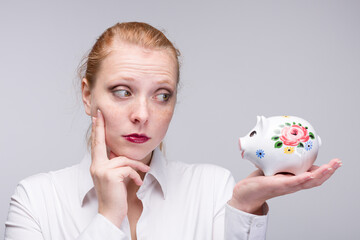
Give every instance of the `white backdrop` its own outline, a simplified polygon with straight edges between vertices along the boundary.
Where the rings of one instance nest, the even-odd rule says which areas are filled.
[[[90,121],[84,112],[79,96],[80,87],[76,83],[76,69],[82,57],[102,32],[116,22],[129,21],[143,21],[165,30],[167,35],[182,52],[181,87],[175,114],[166,139],[166,151],[169,159],[190,162],[212,163],[230,169],[237,181],[245,177],[255,169],[250,162],[241,160],[237,145],[237,138],[244,135],[256,124],[256,116],[293,115],[307,119],[324,141],[316,163],[323,164],[335,157],[342,158],[344,165],[327,183],[318,188],[270,200],[268,240],[339,239],[354,239],[360,235],[359,222],[356,217],[360,215],[359,173],[360,165],[359,157],[360,79],[360,1],[305,1],[150,1],[53,1],[2,1],[0,3],[0,74],[0,132],[1,185],[0,210],[0,219],[3,224],[6,219],[10,197],[19,181],[32,174],[54,170],[78,163],[85,152],[85,134]],[[4,228],[2,223],[0,231],[2,237]]]

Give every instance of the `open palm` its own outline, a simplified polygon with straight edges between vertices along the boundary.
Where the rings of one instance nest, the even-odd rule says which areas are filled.
[[[276,197],[296,192],[300,190],[316,187],[322,185],[326,180],[330,178],[333,174],[342,164],[339,159],[332,159],[330,162],[319,167],[314,165],[306,172],[297,176],[286,174],[277,174],[273,176],[264,176],[261,170],[257,170],[247,177],[239,182],[235,185],[232,198],[229,203],[231,205],[243,211],[251,213],[261,214],[261,208],[266,200]]]

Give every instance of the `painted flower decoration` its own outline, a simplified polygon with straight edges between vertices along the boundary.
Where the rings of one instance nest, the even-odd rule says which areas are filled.
[[[271,138],[271,140],[275,141],[274,147],[277,148],[282,148],[284,144],[286,146],[301,148],[305,148],[304,143],[306,143],[306,151],[310,151],[312,148],[313,144],[314,143],[308,139],[310,139],[314,140],[315,138],[314,134],[312,132],[308,132],[308,127],[304,126],[300,123],[296,124],[294,121],[293,124],[286,122],[286,123],[279,125],[280,129],[275,129],[274,132],[276,135]],[[285,147],[284,149],[284,153],[291,154],[296,149],[290,149],[292,148]]]
[[[256,151],[257,158],[258,156],[261,160],[265,155],[265,154],[264,150],[260,149]]]
[[[291,146],[296,146],[301,142],[306,142],[309,140],[309,136],[305,127],[297,125],[294,125],[290,126],[286,126],[282,129],[280,139],[283,143],[284,145]]]
[[[310,139],[309,141],[305,143],[305,149],[306,151],[310,151],[311,150],[313,146],[313,143]]]
[[[284,149],[284,153],[288,154],[292,154],[295,150],[294,147],[287,147],[285,148]]]

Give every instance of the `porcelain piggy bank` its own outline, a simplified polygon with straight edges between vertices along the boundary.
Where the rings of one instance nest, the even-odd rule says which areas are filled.
[[[313,127],[306,120],[292,116],[278,116],[266,118],[264,116],[258,117],[256,126],[245,136],[239,139],[239,145],[242,158],[250,161],[263,171],[266,176],[274,175],[278,173],[290,173],[297,175],[307,171],[313,164],[317,156],[321,142],[320,138],[316,133]]]

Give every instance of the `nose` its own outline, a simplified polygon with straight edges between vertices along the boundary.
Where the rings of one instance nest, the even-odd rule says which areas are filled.
[[[149,115],[148,103],[147,103],[146,99],[138,99],[138,101],[134,102],[133,109],[132,109],[130,118],[133,123],[140,124],[144,124],[148,121]]]

